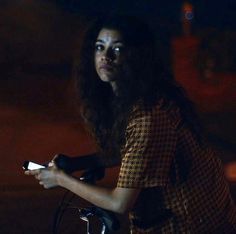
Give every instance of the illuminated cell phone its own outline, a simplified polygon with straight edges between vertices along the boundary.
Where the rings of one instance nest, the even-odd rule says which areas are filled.
[[[40,164],[35,163],[31,161],[25,161],[23,165],[23,169],[26,170],[33,170],[45,168],[46,167]]]

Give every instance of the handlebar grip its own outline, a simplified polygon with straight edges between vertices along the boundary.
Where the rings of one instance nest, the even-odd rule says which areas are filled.
[[[54,161],[56,165],[59,169],[61,169],[67,173],[72,173],[76,171],[86,170],[90,169],[94,169],[99,167],[103,167],[103,166],[100,160],[99,155],[98,157],[96,153],[94,154],[87,155],[81,156],[73,157],[61,154],[58,154],[57,157],[55,157]]]
[[[75,170],[75,163],[72,157],[66,156],[68,155],[59,154],[54,160],[55,163],[58,168],[70,174],[71,173]]]

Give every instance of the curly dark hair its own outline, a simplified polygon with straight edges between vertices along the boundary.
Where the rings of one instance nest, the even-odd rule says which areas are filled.
[[[156,42],[154,34],[144,22],[134,17],[122,16],[114,16],[96,20],[88,30],[84,39],[84,43],[81,50],[80,59],[77,68],[78,88],[82,105],[82,115],[89,124],[100,145],[103,150],[114,149],[115,153],[119,152],[120,146],[124,143],[125,137],[125,130],[129,114],[132,107],[136,102],[142,100],[145,105],[153,106],[161,99],[165,100],[162,108],[168,108],[173,102],[179,106],[183,118],[188,125],[199,135],[199,126],[192,103],[186,96],[184,90],[179,86],[176,83],[163,62],[156,48]],[[132,56],[127,57],[127,71],[117,80],[117,84],[118,95],[115,96],[110,85],[108,83],[101,81],[97,74],[95,69],[94,58],[95,42],[98,34],[102,28],[110,29],[114,29],[120,32],[124,41],[125,46],[130,50]]]

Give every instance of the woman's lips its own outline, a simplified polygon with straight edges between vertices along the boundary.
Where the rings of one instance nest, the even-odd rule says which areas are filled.
[[[107,64],[103,64],[98,68],[101,70],[103,70],[110,71],[114,69],[114,66],[112,65]]]

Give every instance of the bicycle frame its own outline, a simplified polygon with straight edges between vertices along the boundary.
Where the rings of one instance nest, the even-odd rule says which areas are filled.
[[[92,234],[90,223],[89,217],[96,216],[96,211],[92,209],[96,207],[91,207],[93,208],[86,208],[82,209],[78,212],[80,212],[80,219],[86,222],[87,224],[87,234]],[[109,232],[107,227],[106,225],[102,220],[102,223],[101,234],[108,234]]]

